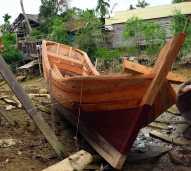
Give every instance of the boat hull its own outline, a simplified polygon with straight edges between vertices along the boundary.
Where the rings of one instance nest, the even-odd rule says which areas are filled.
[[[175,80],[171,73],[170,80],[166,78],[178,53],[184,41],[185,34],[181,33],[178,36],[172,39],[162,48],[157,61],[152,71],[147,74],[138,75],[134,76],[126,74],[100,75],[96,70],[87,56],[87,54],[77,49],[65,45],[61,45],[53,42],[48,42],[44,41],[42,50],[43,62],[44,76],[48,84],[50,93],[53,100],[54,108],[63,114],[74,126],[78,128],[83,136],[102,157],[111,164],[114,168],[121,169],[125,161],[126,156],[138,134],[139,130],[151,122],[170,107],[176,102],[176,94],[169,81]]]

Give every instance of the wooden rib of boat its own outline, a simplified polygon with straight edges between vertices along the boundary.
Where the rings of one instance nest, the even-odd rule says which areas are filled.
[[[120,169],[124,164],[127,154],[131,147],[140,129],[152,121],[176,102],[176,94],[170,82],[175,79],[172,76],[168,75],[172,65],[184,41],[185,37],[185,33],[181,33],[170,40],[161,50],[154,68],[150,72],[139,75],[134,75],[132,76],[125,73],[114,75],[100,75],[91,62],[86,53],[78,49],[73,48],[69,46],[48,41],[43,41],[43,49],[42,47],[43,60],[44,76],[48,83],[51,94],[55,101],[55,106],[59,111],[63,112],[64,116],[74,124],[78,122],[81,133],[94,149],[107,161],[115,168]]]

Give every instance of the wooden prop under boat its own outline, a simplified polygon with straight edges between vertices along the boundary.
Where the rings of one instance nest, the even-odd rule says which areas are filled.
[[[167,76],[176,57],[180,49],[184,42],[185,37],[185,33],[181,33],[169,41],[162,49],[155,65],[151,72],[140,75],[131,76],[125,73],[117,75],[100,75],[92,64],[86,53],[78,49],[73,48],[69,46],[48,41],[43,41],[43,46],[42,50],[43,60],[44,76],[48,83],[51,94],[55,101],[55,106],[58,110],[63,112],[64,116],[74,124],[79,123],[79,129],[81,133],[94,149],[109,163],[115,168],[121,169],[125,161],[127,153],[130,149],[140,129],[152,121],[176,102],[176,94],[171,84],[171,82],[174,78]]]

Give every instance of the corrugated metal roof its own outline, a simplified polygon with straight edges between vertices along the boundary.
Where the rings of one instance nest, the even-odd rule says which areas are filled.
[[[133,17],[137,17],[141,19],[147,20],[148,19],[153,19],[167,17],[174,15],[175,11],[177,10],[181,11],[182,14],[191,14],[191,2],[185,2],[181,3],[166,5],[158,6],[142,8],[132,10],[120,11],[116,12],[112,18],[106,19],[106,25],[110,25],[119,23],[123,23],[127,21],[129,19]]]

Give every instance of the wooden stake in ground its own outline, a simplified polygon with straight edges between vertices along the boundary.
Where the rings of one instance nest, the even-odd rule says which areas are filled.
[[[10,70],[8,66],[2,57],[1,55],[0,58],[0,72],[2,76],[7,82],[9,86],[12,90],[18,99],[21,103],[25,110],[33,120],[37,126],[43,134],[47,140],[54,149],[58,156],[61,157],[62,157],[63,153],[63,146],[58,140],[54,132],[53,131],[46,122],[42,116],[41,112],[37,111],[37,110],[32,104],[29,98],[26,94],[22,87],[20,85],[16,80],[16,79],[13,74]]]

